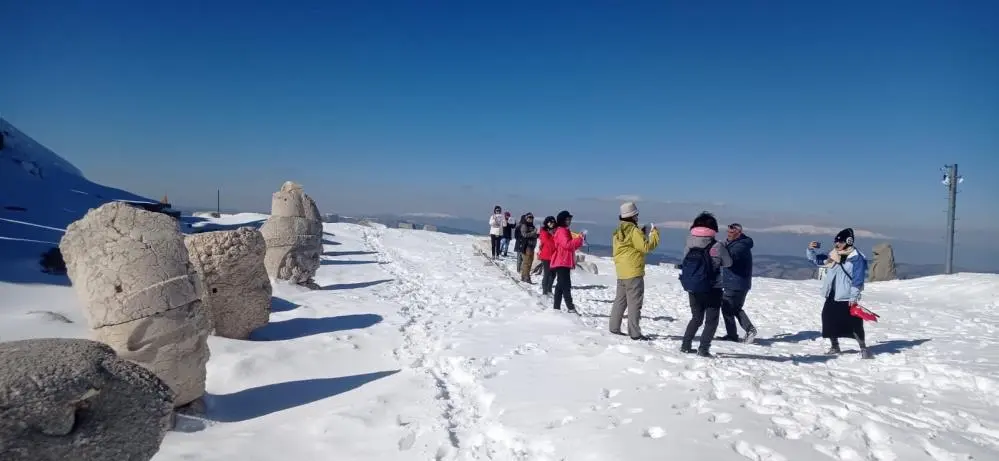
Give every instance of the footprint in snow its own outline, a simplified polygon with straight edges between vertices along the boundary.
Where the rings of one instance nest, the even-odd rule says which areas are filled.
[[[547,426],[548,429],[552,429],[564,426],[569,424],[574,421],[575,421],[575,417],[569,415],[564,417],[559,420],[550,422]]]
[[[729,413],[719,412],[720,413],[715,413],[709,416],[708,421],[714,423],[725,424],[730,422],[733,420],[733,416]]]
[[[754,445],[742,440],[741,440],[734,443],[732,447],[737,453],[746,458],[755,461],[787,461],[787,458],[773,450],[762,445]]]
[[[662,428],[657,426],[647,428],[645,432],[645,436],[650,438],[655,439],[661,438],[666,435],[666,431]]]
[[[620,394],[622,390],[618,389],[603,389],[603,397],[606,398],[612,398]]]
[[[786,439],[795,440],[800,439],[806,430],[799,422],[793,419],[782,416],[775,416],[770,419],[776,426],[770,429],[771,434],[777,437]]]
[[[869,421],[861,425],[861,429],[865,443],[869,450],[874,461],[895,461],[897,456],[891,448],[892,439],[888,433],[886,432],[876,423]]]

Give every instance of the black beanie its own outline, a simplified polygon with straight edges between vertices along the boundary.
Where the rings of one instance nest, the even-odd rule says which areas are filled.
[[[845,228],[838,233],[834,238],[834,242],[838,243],[841,242],[845,243],[851,247],[854,243],[854,232],[852,228]]]

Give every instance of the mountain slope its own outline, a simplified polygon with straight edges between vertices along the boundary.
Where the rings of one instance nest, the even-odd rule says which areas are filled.
[[[875,360],[859,360],[854,342],[844,341],[844,356],[825,356],[826,342],[819,337],[821,301],[818,282],[756,279],[746,307],[761,333],[757,345],[715,342],[713,361],[679,353],[679,339],[690,309],[672,268],[648,267],[643,329],[658,339],[641,344],[606,332],[615,283],[611,260],[593,257],[602,275],[574,272],[574,296],[583,317],[554,312],[533,286],[520,285],[470,250],[474,237],[346,224],[326,224],[327,240],[316,292],[276,282],[271,323],[244,342],[211,336],[206,420],[186,419],[168,435],[154,461],[313,459],[364,460],[661,460],[666,452],[671,460],[798,460],[802,459],[926,461],[992,459],[999,455],[999,303],[999,276],[968,274],[869,284],[863,302],[883,316],[880,323],[866,326]],[[86,331],[78,305],[68,287],[32,287],[0,283],[0,340],[45,336],[85,336]],[[74,322],[70,325],[30,311],[52,310]]]
[[[121,200],[150,202],[150,199],[118,189],[94,183],[85,178],[78,168],[20,131],[4,119],[0,119],[0,132],[3,136],[3,146],[0,150],[0,281],[12,281],[25,282],[54,280],[47,275],[24,272],[29,267],[38,269],[37,261],[40,254],[58,243],[66,226],[81,217],[90,209],[112,200]]]

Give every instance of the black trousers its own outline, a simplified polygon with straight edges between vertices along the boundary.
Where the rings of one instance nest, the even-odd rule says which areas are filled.
[[[711,291],[700,293],[688,293],[689,300],[692,317],[687,326],[682,341],[682,347],[691,349],[693,339],[700,327],[704,326],[700,339],[699,350],[707,352],[710,348],[712,340],[717,330],[720,315],[722,296],[722,289],[712,289]]]
[[[541,286],[543,294],[552,294],[553,285],[555,280],[555,276],[550,266],[550,261],[541,260],[542,268],[542,279]]]
[[[566,267],[560,267],[552,269],[556,279],[556,284],[554,290],[554,309],[560,309],[564,298],[566,306],[569,309],[575,309],[571,294],[571,275],[570,268]]]
[[[500,255],[500,250],[501,246],[502,236],[496,235],[490,235],[491,241],[491,245],[492,257],[495,258]]]
[[[738,337],[738,332],[736,326],[736,321],[747,333],[756,329],[743,309],[746,297],[748,293],[746,291],[732,290],[725,290],[723,294],[721,310],[726,331],[728,337]]]

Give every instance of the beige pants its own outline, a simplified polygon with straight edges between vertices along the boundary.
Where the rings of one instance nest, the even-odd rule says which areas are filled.
[[[522,264],[520,268],[521,278],[524,280],[530,280],[530,274],[533,263],[534,257],[534,248],[529,248],[524,251]]]
[[[628,279],[617,279],[616,296],[610,315],[609,326],[611,332],[621,332],[621,326],[624,314],[627,309],[628,316],[628,334],[633,338],[641,336],[640,321],[644,298],[644,277],[637,277]]]

